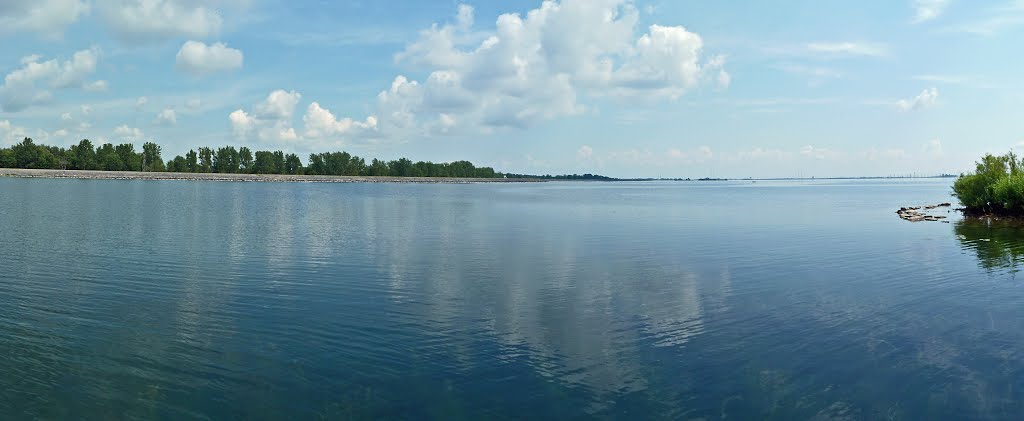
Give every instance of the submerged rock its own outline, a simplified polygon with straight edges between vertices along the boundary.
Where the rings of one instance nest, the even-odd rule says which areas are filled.
[[[921,210],[931,210],[943,207],[951,207],[951,203],[941,203],[942,204],[912,207],[902,207],[895,213],[902,219],[911,222],[920,222],[925,221],[934,222],[938,222],[947,219],[947,216],[931,215],[921,212]]]

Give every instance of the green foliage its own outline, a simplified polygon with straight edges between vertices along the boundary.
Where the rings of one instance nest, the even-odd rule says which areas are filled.
[[[375,176],[387,176],[390,174],[388,164],[385,162],[377,159],[373,159],[370,166],[367,168],[368,174],[366,175]]]
[[[194,150],[190,150],[185,157],[185,163],[186,167],[184,172],[194,173],[199,171],[198,155]]]
[[[19,168],[27,168],[31,169],[36,168],[40,168],[40,148],[36,146],[31,138],[25,138],[22,142],[12,147],[12,151],[15,157],[16,166]]]
[[[165,165],[161,155],[162,149],[158,144],[152,142],[148,142],[143,145],[142,160],[142,170],[150,172],[161,172],[165,170]]]
[[[119,144],[114,148],[122,164],[125,171],[142,171],[142,155],[136,152],[133,144],[127,143],[125,144]]]
[[[213,153],[211,148],[207,147],[203,147],[199,149],[198,156],[199,164],[197,172],[206,173],[212,172],[213,168]]]
[[[251,172],[254,163],[254,159],[253,155],[251,151],[248,147],[241,147],[238,151],[238,155],[240,167],[240,172],[245,173]]]
[[[954,195],[970,212],[979,213],[1012,214],[1024,214],[1024,161],[1019,160],[1017,156],[1011,152],[1001,156],[987,155],[977,162],[975,173],[961,175],[954,183],[953,188]]]
[[[73,169],[84,170],[96,170],[101,169],[98,163],[96,150],[88,139],[84,139],[77,145],[71,147],[73,159],[72,165]]]
[[[253,151],[246,147],[237,148],[229,146],[214,149],[206,147],[190,150],[183,156],[178,156],[163,162],[161,145],[151,142],[143,144],[141,152],[137,152],[134,145],[129,143],[115,145],[108,143],[96,147],[87,139],[67,148],[34,144],[33,139],[25,138],[22,142],[9,148],[0,148],[0,167],[13,168],[124,171],[163,171],[197,173],[222,173],[354,176],[495,178],[507,176],[488,167],[477,167],[467,160],[447,163],[415,162],[405,157],[389,161],[372,159],[368,165],[365,159],[346,152],[328,152],[309,155],[309,166],[304,166],[299,156],[281,151]],[[533,177],[509,175],[509,177]]]
[[[213,162],[214,172],[221,173],[238,173],[241,167],[241,160],[239,152],[233,147],[225,147],[219,148],[213,158]]]
[[[16,161],[14,153],[11,149],[0,149],[0,168],[11,168],[16,166]]]
[[[297,155],[293,154],[289,154],[285,156],[284,173],[291,175],[298,175],[303,173],[303,169],[302,164],[300,159]]]
[[[279,174],[280,172],[276,165],[274,153],[269,151],[257,151],[255,154],[252,173],[257,174]]]
[[[96,150],[96,159],[99,169],[107,171],[122,171],[125,169],[123,163],[113,144],[108,143],[101,146],[100,148]]]

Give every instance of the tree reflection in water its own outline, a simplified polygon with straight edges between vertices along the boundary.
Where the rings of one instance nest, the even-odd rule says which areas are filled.
[[[1024,261],[1024,220],[981,218],[966,218],[957,222],[954,227],[954,231],[964,249],[973,250],[977,255],[980,265],[987,270],[994,270],[1009,269],[1013,272],[1017,271],[1018,264]]]

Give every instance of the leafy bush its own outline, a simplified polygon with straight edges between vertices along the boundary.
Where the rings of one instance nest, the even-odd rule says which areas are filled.
[[[1024,161],[1018,159],[1016,155],[1011,152],[1001,156],[986,155],[977,163],[976,172],[962,175],[955,181],[953,188],[954,194],[970,212],[981,213],[1012,214],[1024,214]]]

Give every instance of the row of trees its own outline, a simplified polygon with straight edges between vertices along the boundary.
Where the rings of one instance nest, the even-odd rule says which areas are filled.
[[[203,147],[163,162],[161,146],[147,141],[139,152],[129,143],[115,145],[108,143],[96,147],[88,140],[82,140],[79,144],[66,148],[37,144],[27,138],[12,147],[0,149],[0,168],[126,171],[180,172],[191,173],[296,174],[351,176],[434,177],[496,178],[504,176],[488,167],[476,167],[466,160],[448,163],[414,162],[405,158],[389,161],[373,159],[368,163],[362,158],[345,152],[310,154],[307,167],[297,155],[276,151],[253,151],[246,147],[237,148],[230,146],[216,148]]]
[[[154,143],[145,143],[141,152],[136,152],[134,145],[129,143],[114,145],[108,143],[95,148],[89,140],[82,140],[79,144],[66,148],[36,144],[28,137],[24,141],[9,148],[0,149],[0,167],[7,168],[52,169],[79,169],[117,171],[163,171],[165,166],[161,159],[161,147]]]

